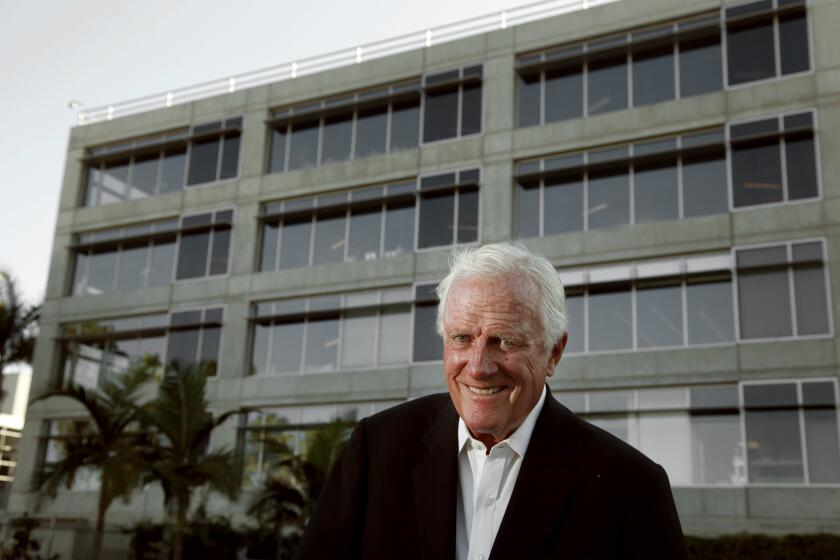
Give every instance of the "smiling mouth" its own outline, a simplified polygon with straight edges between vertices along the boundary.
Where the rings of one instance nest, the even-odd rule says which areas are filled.
[[[475,394],[482,395],[491,395],[497,393],[503,389],[500,387],[484,388],[486,389],[477,388],[472,386],[468,386],[470,392]]]

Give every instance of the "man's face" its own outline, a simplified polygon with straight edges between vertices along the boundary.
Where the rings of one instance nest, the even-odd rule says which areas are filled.
[[[455,280],[448,293],[444,318],[444,369],[449,392],[458,413],[474,436],[489,447],[509,436],[524,420],[540,398],[546,377],[552,375],[562,354],[565,338],[552,348],[544,348],[542,323],[538,311],[540,295],[530,281],[518,276],[506,276],[500,278]]]

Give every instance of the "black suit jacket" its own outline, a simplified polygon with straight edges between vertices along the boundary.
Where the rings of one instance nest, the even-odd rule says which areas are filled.
[[[629,445],[572,414],[547,392],[545,404],[536,424],[509,503],[491,551],[491,560],[514,559],[682,559],[686,557],[681,529],[665,471]],[[379,558],[454,559],[458,486],[457,431],[458,417],[448,394],[438,394],[411,401],[361,421],[330,475],[297,554],[298,559]]]

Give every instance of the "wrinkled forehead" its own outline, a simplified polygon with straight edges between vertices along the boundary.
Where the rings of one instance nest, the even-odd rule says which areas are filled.
[[[523,274],[510,273],[505,275],[493,276],[461,277],[454,279],[447,295],[444,319],[455,319],[466,313],[480,313],[488,310],[499,311],[520,316],[523,320],[539,318],[539,306],[541,302],[541,295],[532,279]]]

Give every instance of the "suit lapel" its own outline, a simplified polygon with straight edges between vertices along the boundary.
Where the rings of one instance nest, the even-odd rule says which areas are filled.
[[[579,474],[576,462],[572,460],[573,455],[581,448],[573,415],[556,401],[549,391],[534,430],[509,503],[491,552],[491,558],[536,558],[553,529],[557,527],[579,485]]]
[[[446,559],[454,558],[455,552],[458,466],[457,455],[457,433],[458,417],[451,402],[447,402],[422,440],[427,452],[424,460],[413,471],[413,477],[418,528],[420,539],[419,545],[424,552],[417,556],[425,558]]]

